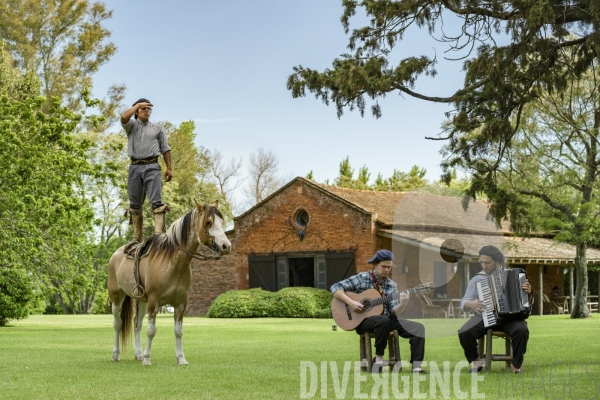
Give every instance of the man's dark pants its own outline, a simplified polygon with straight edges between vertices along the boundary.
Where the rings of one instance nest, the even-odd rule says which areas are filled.
[[[460,343],[463,349],[468,362],[470,363],[476,360],[478,356],[477,340],[483,337],[488,329],[504,332],[510,336],[512,341],[513,357],[513,364],[515,368],[520,368],[523,362],[524,355],[526,351],[529,334],[527,323],[523,320],[515,320],[503,322],[486,328],[482,320],[477,322],[478,317],[474,317],[458,330]]]
[[[163,205],[162,198],[162,186],[161,167],[157,162],[149,164],[129,165],[128,178],[127,190],[131,209],[141,210],[146,196],[147,195],[152,205],[153,210]]]
[[[384,355],[388,340],[389,334],[392,330],[397,330],[400,337],[408,339],[411,347],[411,363],[423,361],[424,356],[425,338],[425,329],[423,325],[417,322],[401,319],[394,317],[389,317],[385,315],[378,315],[367,318],[360,323],[356,329],[357,334],[363,334],[367,332],[374,333],[375,337],[375,341],[376,355]]]

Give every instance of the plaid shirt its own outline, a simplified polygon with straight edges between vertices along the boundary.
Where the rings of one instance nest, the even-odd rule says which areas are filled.
[[[351,292],[359,294],[368,289],[374,289],[374,282],[371,277],[369,272],[362,272],[358,274],[341,281],[331,286],[330,291],[334,293],[339,290],[343,290],[346,292]],[[391,294],[397,292],[397,286],[395,282],[388,278],[386,278],[381,286],[384,295],[386,296]],[[384,304],[384,314],[390,316],[391,314],[391,310],[398,304],[397,300],[392,300]]]

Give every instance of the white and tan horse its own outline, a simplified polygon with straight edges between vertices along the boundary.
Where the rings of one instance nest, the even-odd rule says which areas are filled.
[[[134,309],[132,298],[139,297],[135,319],[135,357],[145,365],[151,365],[150,358],[152,341],[156,333],[156,315],[159,307],[168,304],[174,307],[174,312],[177,364],[187,365],[182,348],[182,320],[187,304],[188,292],[192,276],[190,262],[201,242],[221,254],[229,253],[231,245],[224,232],[224,219],[215,202],[213,206],[201,205],[196,200],[196,208],[173,223],[165,233],[150,236],[143,246],[148,249],[148,255],[139,261],[139,268],[134,268],[134,260],[127,258],[124,252],[124,245],[114,253],[109,262],[108,281],[108,291],[113,308],[115,340],[112,359],[116,361],[120,360],[119,336],[124,348],[130,339]],[[140,334],[146,310],[148,314],[147,345],[142,355]]]

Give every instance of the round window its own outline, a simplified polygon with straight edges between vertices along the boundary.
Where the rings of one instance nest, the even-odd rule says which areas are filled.
[[[302,209],[301,209],[296,212],[295,217],[295,222],[297,226],[301,228],[305,228],[309,221],[309,216],[306,210]]]

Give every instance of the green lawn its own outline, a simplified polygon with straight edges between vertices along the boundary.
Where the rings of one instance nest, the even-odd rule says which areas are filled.
[[[8,326],[0,329],[0,399],[76,399],[99,398],[122,399],[243,399],[300,398],[302,388],[309,392],[313,383],[315,391],[313,399],[371,397],[375,379],[367,373],[359,373],[355,382],[354,365],[346,364],[350,367],[345,394],[338,384],[343,378],[344,361],[358,361],[358,337],[354,332],[332,331],[333,320],[295,319],[243,319],[231,320],[188,317],[184,319],[184,349],[189,366],[180,367],[175,364],[172,316],[162,315],[157,319],[158,332],[153,343],[152,366],[144,367],[134,359],[131,345],[123,355],[120,362],[111,362],[113,340],[112,315],[90,316],[33,316],[23,321],[14,321]],[[454,377],[455,367],[464,357],[456,336],[427,339],[426,362],[435,361],[443,372],[444,361],[449,362],[449,376],[430,374],[415,381],[407,369],[399,374],[382,374],[378,393],[373,397],[397,398],[406,387],[411,398],[420,393],[423,398],[444,398],[441,388],[449,387],[449,398],[473,398],[472,384],[476,383],[478,393],[486,398],[600,399],[600,318],[596,315],[588,320],[571,320],[564,316],[533,317],[529,319],[530,337],[522,382],[509,381],[516,376],[498,372],[498,362],[492,374],[480,375],[480,382],[472,382],[471,375],[461,372]],[[442,324],[460,325],[463,321],[422,320],[430,333]],[[324,386],[320,379],[322,361],[332,362],[340,374],[332,377],[330,363]],[[409,360],[408,341],[400,339],[402,360]],[[309,362],[304,370],[306,378],[301,388],[301,361]],[[311,379],[311,365],[318,374]],[[498,339],[493,342],[499,347],[504,344]],[[436,390],[435,397],[430,392],[431,386]],[[141,342],[145,343],[145,325]],[[427,365],[426,369],[431,372],[434,367]],[[448,385],[439,384],[445,378]]]

